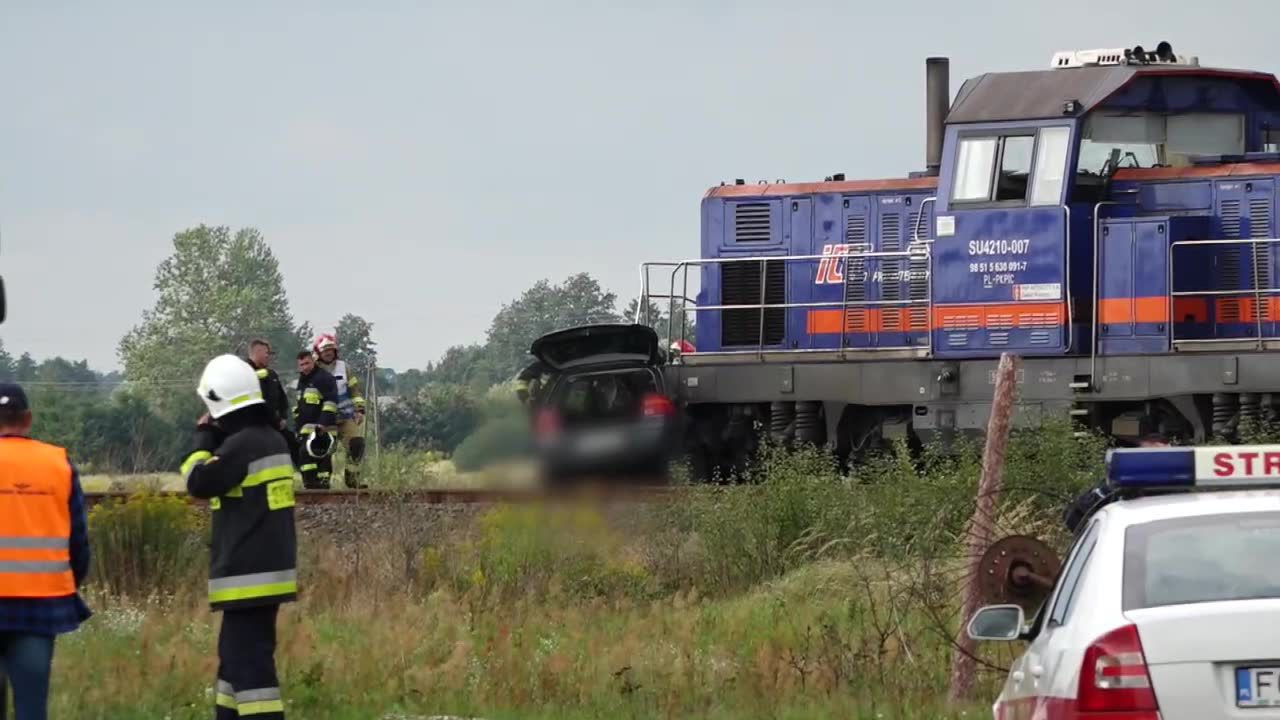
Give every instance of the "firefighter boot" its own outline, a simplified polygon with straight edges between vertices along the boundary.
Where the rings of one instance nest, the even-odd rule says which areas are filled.
[[[330,457],[316,458],[304,459],[304,463],[299,468],[303,478],[303,485],[305,489],[320,490],[329,490],[332,468],[332,461]]]
[[[364,437],[354,437],[349,440],[347,451],[347,463],[344,469],[344,480],[347,487],[355,489],[366,489],[368,485],[360,481],[360,465],[364,452]]]
[[[368,485],[359,480],[359,470],[348,467],[344,469],[344,480],[346,487],[354,489],[367,489]]]

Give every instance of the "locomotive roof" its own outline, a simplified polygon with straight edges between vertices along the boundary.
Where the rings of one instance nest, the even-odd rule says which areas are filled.
[[[709,189],[704,197],[770,197],[824,193],[863,193],[919,191],[936,189],[939,179],[934,176],[915,178],[902,178],[869,180],[809,182],[789,183],[768,183],[753,185],[723,185]]]
[[[1059,118],[1064,116],[1064,104],[1072,100],[1079,101],[1081,113],[1091,111],[1137,77],[1176,76],[1231,79],[1264,82],[1276,89],[1278,102],[1280,102],[1280,89],[1274,75],[1261,72],[1204,68],[1196,66],[1152,65],[1115,65],[1110,66],[984,74],[967,80],[960,89],[946,119],[947,123],[968,123]]]

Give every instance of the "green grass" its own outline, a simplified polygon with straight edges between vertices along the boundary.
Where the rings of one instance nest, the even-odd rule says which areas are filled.
[[[492,507],[477,515],[423,520],[419,507],[390,503],[373,524],[361,515],[359,541],[319,535],[300,538],[302,599],[282,612],[277,657],[290,716],[312,719],[447,715],[493,718],[987,718],[1000,676],[982,674],[973,705],[945,707],[952,641],[961,626],[958,607],[965,530],[979,468],[972,448],[950,455],[931,452],[916,462],[899,451],[843,478],[822,452],[766,452],[740,487],[693,487],[679,502],[608,512],[596,505],[567,503]],[[205,719],[210,713],[217,621],[203,606],[203,551],[203,523],[187,524],[180,504],[144,497],[90,519],[91,533],[102,549],[89,601],[98,613],[82,630],[61,640],[56,657],[53,717]],[[1011,447],[996,532],[1036,534],[1061,544],[1058,517],[1063,499],[1098,476],[1102,455],[1096,443],[1053,429],[1018,435]],[[374,485],[412,488],[437,459],[391,453],[380,461]],[[980,649],[991,664],[1006,666],[1016,648],[1005,645]],[[106,575],[126,570],[131,582],[109,586]]]
[[[867,717],[937,718],[981,711],[979,703],[948,716],[939,699],[945,688],[945,647],[921,618],[909,619],[902,637],[873,652],[864,614],[868,602],[855,597],[860,573],[851,563],[817,563],[738,597],[713,600],[684,595],[641,601],[610,600],[593,603],[509,601],[473,606],[474,598],[443,591],[382,597],[353,586],[340,602],[307,597],[281,614],[278,658],[290,714],[307,718],[375,718],[394,713],[413,715],[452,714],[490,718],[569,717],[828,718]],[[62,639],[57,650],[53,717],[204,719],[209,713],[206,689],[213,679],[217,621],[197,604],[184,601],[97,599],[98,615],[80,632]]]

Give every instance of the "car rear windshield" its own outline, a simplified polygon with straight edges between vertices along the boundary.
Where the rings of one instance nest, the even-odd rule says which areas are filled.
[[[1171,519],[1141,524],[1127,528],[1123,585],[1123,606],[1125,610],[1195,603],[1280,597],[1280,575],[1271,570],[1280,554],[1280,512],[1254,512]]]
[[[565,421],[584,420],[615,419],[629,417],[639,413],[644,396],[657,390],[653,371],[646,368],[639,369],[579,374],[567,378],[559,387],[554,402]]]

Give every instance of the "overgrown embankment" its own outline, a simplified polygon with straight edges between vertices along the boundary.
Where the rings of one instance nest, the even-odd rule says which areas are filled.
[[[278,658],[290,716],[317,719],[449,714],[493,718],[659,717],[742,718],[940,718],[985,713],[998,676],[988,673],[972,708],[942,707],[964,565],[961,540],[972,509],[979,465],[976,447],[949,455],[929,451],[915,463],[901,451],[841,478],[826,455],[816,451],[766,452],[741,485],[693,488],[677,503],[609,507],[575,504],[490,507],[463,513],[389,502],[372,522],[366,505],[337,534],[303,521],[303,597],[281,615]],[[85,718],[202,718],[208,715],[217,621],[203,606],[205,517],[179,503],[141,496],[124,506],[95,509],[91,522],[96,558],[90,599],[98,615],[58,647],[53,716]],[[1054,427],[1014,436],[997,526],[1000,532],[1029,532],[1061,543],[1061,504],[1101,471],[1101,445]],[[992,666],[1007,662],[1010,648],[982,648]]]

